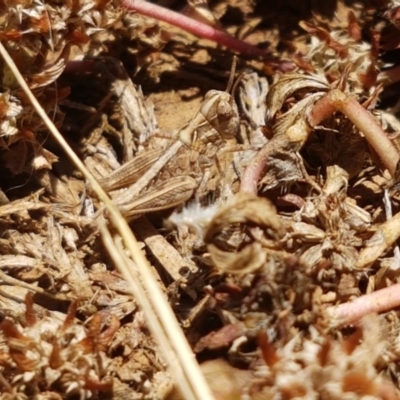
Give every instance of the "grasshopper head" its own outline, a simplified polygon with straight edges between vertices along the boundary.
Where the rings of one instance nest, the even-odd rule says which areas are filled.
[[[219,134],[224,139],[230,139],[235,137],[239,128],[239,113],[235,102],[232,96],[228,92],[213,90],[207,91],[207,93],[200,109],[200,112],[206,120]]]
[[[179,135],[180,140],[186,145],[199,153],[207,155],[209,157],[213,157],[218,150],[225,139],[231,139],[235,137],[239,129],[239,117],[238,110],[233,98],[228,92],[212,90],[207,93],[198,113],[185,127],[180,130]]]

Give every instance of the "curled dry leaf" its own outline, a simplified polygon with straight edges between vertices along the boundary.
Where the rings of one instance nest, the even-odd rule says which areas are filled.
[[[211,221],[205,234],[204,240],[207,245],[212,259],[216,266],[225,272],[246,273],[254,271],[262,267],[266,260],[266,256],[263,252],[260,243],[249,243],[245,229],[250,226],[260,228],[267,241],[271,239],[271,247],[274,247],[274,240],[279,240],[283,235],[283,228],[275,209],[269,201],[250,194],[240,193],[220,208]]]
[[[398,213],[387,221],[379,225],[376,229],[376,231],[370,239],[366,242],[363,250],[361,251],[356,264],[357,268],[363,269],[370,267],[373,263],[379,257],[397,241],[400,236],[400,229],[398,229],[400,221],[400,213]]]
[[[286,100],[292,96],[297,92],[301,91],[304,93],[310,93],[317,92],[324,93],[329,90],[329,86],[324,76],[312,75],[304,75],[292,73],[293,74],[286,74],[279,76],[277,80],[270,88],[267,95],[268,113],[268,119],[271,120],[276,117],[277,112],[281,110]]]
[[[260,243],[253,243],[245,246],[242,250],[232,253],[222,250],[217,246],[213,244],[208,244],[207,248],[210,253],[211,259],[215,266],[224,272],[239,274],[247,274],[258,270],[264,266],[267,260],[267,256]]]
[[[269,200],[245,193],[239,193],[228,203],[222,206],[211,222],[206,233],[205,238],[206,242],[212,242],[225,229],[232,224],[247,224],[259,226],[266,230],[267,235],[276,239],[282,236],[283,232],[281,223],[276,211],[275,207],[271,204]]]

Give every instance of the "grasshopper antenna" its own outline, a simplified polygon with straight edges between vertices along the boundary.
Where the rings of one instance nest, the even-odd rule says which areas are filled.
[[[235,77],[236,70],[237,64],[237,57],[236,54],[233,58],[229,76],[229,80],[225,91],[229,93],[231,93],[231,91],[233,88],[233,86],[236,86]]]
[[[236,54],[233,58],[233,59],[230,71],[229,79],[226,90],[225,91],[230,94],[234,97],[235,95],[236,90],[239,84],[245,73],[241,72],[237,78],[235,80],[235,76],[237,65],[237,58]]]

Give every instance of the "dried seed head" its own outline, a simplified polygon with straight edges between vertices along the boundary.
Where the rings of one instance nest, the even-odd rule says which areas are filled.
[[[6,349],[8,350],[9,359],[3,357],[2,368],[2,377],[11,384],[15,395],[25,396],[38,390],[56,394],[59,393],[65,396],[79,396],[83,398],[91,398],[97,391],[110,389],[110,380],[105,379],[106,370],[109,363],[105,355],[100,349],[98,343],[103,349],[120,325],[111,321],[109,328],[100,333],[104,320],[103,315],[95,314],[96,327],[91,326],[89,331],[74,321],[73,316],[75,308],[73,306],[64,322],[51,314],[36,322],[31,309],[27,310],[28,324],[24,327],[5,319],[0,325],[0,328],[5,338]],[[27,302],[30,306],[29,297]]]
[[[23,108],[22,108],[18,99],[6,92],[1,94],[0,95],[0,136],[9,136],[14,135],[18,133],[17,123],[17,119],[22,113]]]
[[[290,397],[300,395],[305,398],[319,396],[325,399],[350,398],[361,398],[361,396],[373,396],[370,398],[379,398],[384,391],[389,396],[384,398],[394,398],[397,391],[394,386],[381,375],[375,364],[382,349],[382,342],[379,336],[379,321],[377,316],[371,316],[363,320],[360,330],[364,340],[355,344],[352,351],[348,354],[344,341],[322,336],[319,332],[312,330],[307,338],[299,335],[283,346],[276,348],[268,342],[266,335],[261,335],[259,342],[263,356],[266,361],[266,368],[260,369],[266,382],[259,393],[270,398],[276,398],[290,394]],[[355,336],[359,338],[357,331]]]
[[[329,32],[325,29],[304,21],[300,23],[301,27],[312,35],[307,56],[313,66],[315,71],[322,76],[326,76],[331,82],[339,80],[348,66],[351,65],[350,71],[346,83],[346,90],[356,94],[362,94],[367,90],[373,91],[376,81],[378,66],[378,60],[375,59],[375,49],[368,43],[361,41],[359,35],[354,35],[354,14],[349,14],[349,29],[337,28]],[[364,78],[372,75],[376,77],[367,83]],[[361,81],[364,80],[365,86]]]

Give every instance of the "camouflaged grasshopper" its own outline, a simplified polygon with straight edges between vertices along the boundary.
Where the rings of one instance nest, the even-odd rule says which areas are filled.
[[[147,212],[160,210],[173,207],[188,200],[196,190],[202,178],[202,172],[209,167],[213,159],[225,140],[234,138],[237,134],[239,127],[239,115],[237,107],[233,98],[228,92],[211,90],[205,96],[199,110],[192,120],[179,131],[176,139],[169,148],[146,151],[140,154],[114,171],[108,176],[99,180],[103,188],[109,192],[128,186],[126,190],[111,196],[126,218],[131,218]],[[158,176],[172,158],[178,158],[188,164],[194,160],[199,164],[199,171],[195,177],[188,175],[177,175],[150,188],[144,192],[152,180]]]

